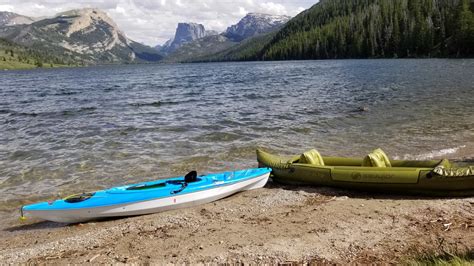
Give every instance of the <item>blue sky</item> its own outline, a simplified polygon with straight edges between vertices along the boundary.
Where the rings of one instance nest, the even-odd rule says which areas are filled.
[[[114,19],[121,29],[131,39],[150,45],[162,44],[173,35],[178,22],[194,22],[203,24],[206,28],[211,30],[224,31],[228,25],[234,24],[247,13],[254,12],[293,16],[315,4],[318,0],[271,0],[267,1],[251,0],[114,0],[78,0],[74,1],[66,0],[0,0],[0,10],[13,12],[33,17],[50,16],[67,10],[86,7],[96,7],[105,11]]]

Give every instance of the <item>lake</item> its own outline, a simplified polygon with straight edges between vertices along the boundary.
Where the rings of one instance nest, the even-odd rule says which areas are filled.
[[[298,154],[315,147],[322,155],[363,156],[379,146],[391,157],[405,159],[474,158],[474,60],[347,60],[143,65],[110,66],[1,72],[0,79],[0,210],[7,211],[24,203],[127,183],[185,174],[192,169],[204,173],[256,166],[255,149],[259,147],[282,154]]]

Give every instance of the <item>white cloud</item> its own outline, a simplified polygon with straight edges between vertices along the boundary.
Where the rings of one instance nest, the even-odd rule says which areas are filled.
[[[266,14],[267,13],[278,15],[287,15],[288,13],[289,12],[285,9],[287,8],[281,4],[279,4],[272,2],[266,2],[261,4],[260,3],[261,8],[265,10]]]
[[[241,6],[239,7],[237,12],[231,13],[235,16],[242,17],[246,15],[248,13],[250,13],[243,7]]]
[[[115,11],[116,12],[118,13],[126,16],[127,15],[126,11],[123,7],[119,6],[116,6]]]
[[[46,7],[44,5],[38,4],[34,4],[34,8],[39,9],[43,9]]]
[[[175,2],[178,7],[184,7],[184,6],[183,2],[182,4],[180,0],[176,0],[176,2]]]
[[[14,7],[13,5],[9,5],[5,4],[6,5],[0,5],[0,10],[2,11],[6,11],[10,12],[14,11]]]
[[[100,8],[109,14],[119,26],[131,39],[153,45],[164,42],[173,36],[178,22],[194,22],[203,24],[208,29],[223,31],[229,26],[236,23],[248,12],[255,12],[293,16],[315,4],[318,0],[270,0],[266,1],[256,0],[131,0],[78,0],[74,1],[66,0],[0,0],[0,10],[13,12],[34,17],[51,16],[57,13],[76,8],[93,7]]]
[[[303,7],[298,7],[297,9],[297,13],[300,13],[306,9]]]

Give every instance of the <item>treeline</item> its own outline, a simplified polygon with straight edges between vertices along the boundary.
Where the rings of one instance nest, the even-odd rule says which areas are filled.
[[[322,0],[317,4],[300,14],[292,20],[267,43],[261,50],[256,52],[254,57],[247,55],[242,60],[249,58],[256,58],[262,60],[317,59],[362,58],[431,57],[474,57],[474,0]]]
[[[189,62],[202,62],[225,61],[254,61],[259,60],[257,55],[263,48],[266,43],[267,43],[275,36],[276,32],[270,32],[264,34],[258,35],[254,37],[250,38],[228,48],[216,53],[212,53],[199,57],[194,57],[187,60]]]
[[[246,61],[254,61],[259,59],[258,54],[265,46],[265,44],[270,42],[274,36],[275,36],[276,32],[271,32],[265,34],[254,37],[246,40],[241,43],[236,47],[234,47],[225,52],[221,55],[222,60],[229,61],[241,60]]]
[[[56,65],[77,65],[72,58],[48,54],[46,51],[34,49],[26,47],[16,44],[4,39],[0,39],[0,61],[13,61],[38,67],[42,67],[45,65],[51,66]]]

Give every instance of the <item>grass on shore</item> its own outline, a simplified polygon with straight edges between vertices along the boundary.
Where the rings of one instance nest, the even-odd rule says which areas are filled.
[[[29,64],[25,63],[16,61],[4,62],[0,61],[0,70],[7,70],[26,69],[45,68],[51,68],[68,67],[72,67],[68,65],[54,64],[48,64],[44,65],[41,67],[35,66],[37,65]]]
[[[37,64],[33,63],[23,62],[16,59],[18,58],[7,56],[5,56],[5,60],[3,60],[3,56],[1,57],[0,58],[0,70],[6,70],[25,69],[29,69],[40,68]],[[68,65],[57,64],[49,63],[45,63],[43,64],[42,64],[41,68],[49,68],[64,67],[68,67]]]
[[[34,65],[21,62],[17,61],[9,61],[11,60],[4,61],[0,60],[0,70],[4,70],[19,69],[27,69],[36,68],[36,66]]]
[[[474,265],[474,249],[462,254],[448,254],[448,253],[440,255],[427,254],[411,260],[407,262],[408,265],[419,266],[430,265],[441,266],[450,265],[459,266],[470,265]]]

